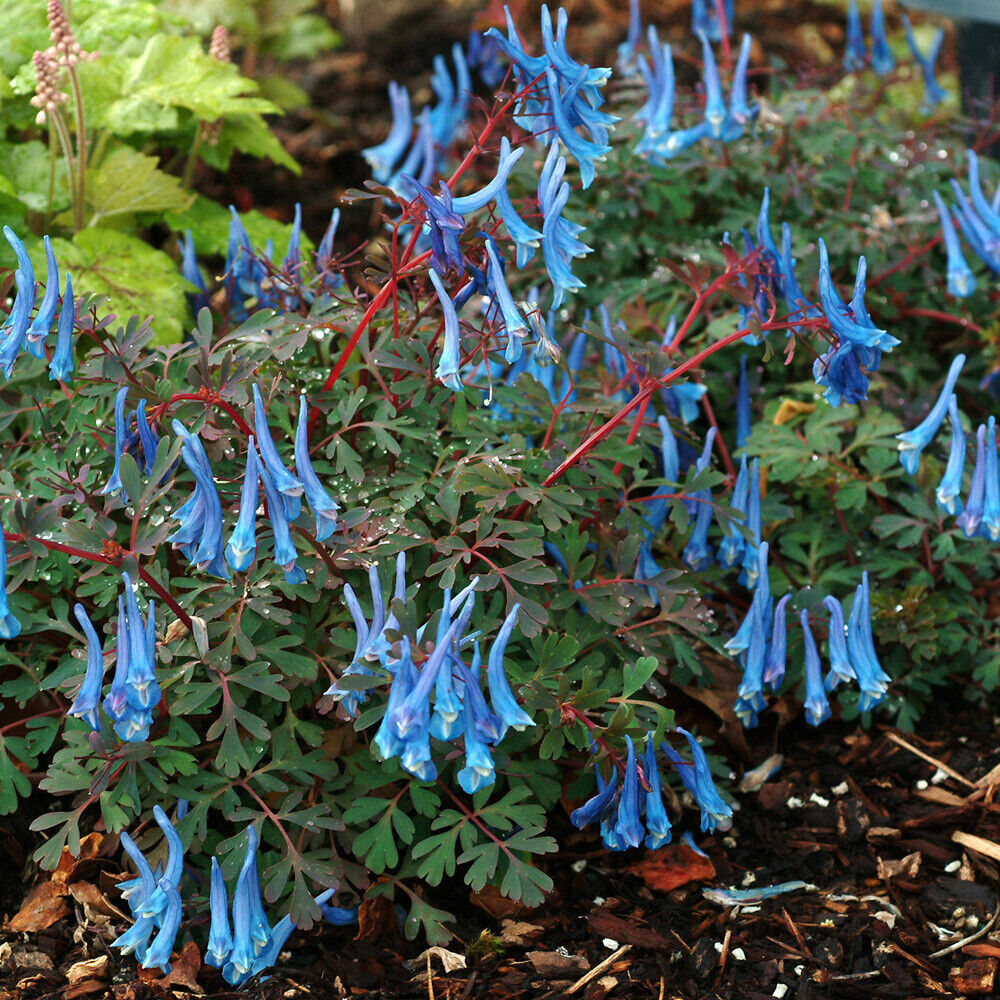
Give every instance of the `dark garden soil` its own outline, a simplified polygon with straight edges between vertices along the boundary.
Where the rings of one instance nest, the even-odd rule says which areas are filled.
[[[834,722],[814,731],[795,721],[776,738],[785,763],[758,790],[736,793],[740,807],[731,835],[696,836],[707,860],[684,845],[617,855],[603,850],[591,831],[574,832],[562,815],[553,821],[563,849],[546,867],[557,889],[545,906],[530,912],[491,892],[475,895],[459,884],[437,890],[428,899],[459,914],[458,935],[443,952],[402,940],[393,910],[376,905],[362,911],[360,929],[325,925],[294,935],[279,968],[267,982],[230,990],[214,970],[201,965],[195,943],[175,955],[173,976],[163,982],[106,946],[127,924],[113,883],[121,872],[120,853],[97,833],[84,841],[84,860],[68,863],[49,880],[20,886],[26,840],[23,817],[0,819],[0,849],[10,866],[0,887],[0,1000],[89,997],[131,1000],[167,996],[288,1000],[337,997],[538,998],[556,996],[683,998],[912,998],[990,995],[1000,963],[1000,947],[990,939],[1000,911],[1000,760],[992,713],[956,704],[942,706],[915,736],[877,728],[869,732]],[[792,881],[807,883],[783,895],[738,906],[706,895],[706,889],[757,889]],[[678,832],[697,823],[697,811],[671,809]],[[774,750],[774,743],[751,742],[751,764],[761,763]],[[460,965],[446,974],[441,959]],[[434,975],[428,990],[427,959]]]

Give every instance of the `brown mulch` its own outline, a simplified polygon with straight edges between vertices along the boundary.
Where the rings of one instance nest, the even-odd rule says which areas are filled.
[[[134,1000],[157,997],[333,998],[553,998],[557,996],[683,998],[919,998],[990,995],[1000,958],[1000,847],[999,754],[992,712],[955,704],[925,720],[920,736],[830,724],[816,731],[794,723],[776,741],[785,763],[759,790],[736,794],[740,806],[732,834],[695,837],[708,861],[682,844],[651,852],[608,853],[589,832],[574,832],[562,816],[554,820],[563,850],[545,866],[557,885],[551,899],[536,912],[516,906],[492,891],[477,895],[456,884],[438,889],[429,900],[459,914],[458,936],[431,958],[432,994],[422,944],[404,941],[393,921],[368,915],[364,932],[327,926],[294,936],[283,964],[268,981],[233,991],[198,956],[203,942],[186,944],[167,983],[108,950],[106,943],[126,925],[113,884],[118,862],[97,856],[96,840],[84,841],[84,856],[9,901],[0,933],[0,1000],[89,997]],[[808,886],[772,898],[733,907],[706,897],[704,889],[766,887],[797,879]],[[751,743],[749,766],[759,764],[776,748],[758,739]],[[689,829],[698,813],[686,806],[682,820]],[[2,819],[0,843],[12,824]],[[442,959],[461,966],[445,973]]]

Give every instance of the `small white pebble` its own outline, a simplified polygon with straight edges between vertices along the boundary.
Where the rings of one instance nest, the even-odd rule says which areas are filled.
[[[586,868],[587,864],[587,859],[581,859],[574,862],[571,866],[571,870],[575,873],[579,874]]]
[[[804,971],[805,967],[802,963],[794,967],[794,973],[797,977],[801,977]]]
[[[721,954],[722,950],[723,950],[723,946],[722,942],[715,942],[714,947],[717,952]]]
[[[598,897],[600,896],[594,898],[593,903],[595,906],[599,906],[603,905],[605,901],[605,897]]]
[[[745,953],[742,948],[739,947],[732,949],[731,953],[732,959],[740,961],[745,961],[746,957]]]
[[[798,809],[803,807],[804,803],[800,798],[793,796],[788,799],[787,804],[790,809]]]
[[[746,888],[752,885],[756,882],[756,875],[752,872],[747,871],[744,875],[741,881],[742,888]]]
[[[845,781],[831,788],[832,795],[843,796],[849,792],[849,784]],[[782,986],[785,984],[780,984],[778,985]]]
[[[565,946],[560,946],[556,949],[556,953],[564,957],[570,957],[570,954],[568,950]]]
[[[609,950],[613,951],[617,950],[619,946],[619,942],[610,938],[606,938],[602,940],[603,946]]]
[[[772,996],[778,1000],[783,1000],[788,991],[788,986],[783,983],[778,983],[774,988]]]
[[[944,871],[948,873],[953,873],[961,869],[962,864],[961,860],[957,859],[945,865]]]
[[[753,914],[757,913],[761,911],[761,906],[749,906],[743,905],[745,906],[739,907],[740,913],[744,915]]]
[[[829,805],[829,800],[821,796],[814,792],[811,795],[809,801],[824,808]]]
[[[938,785],[946,781],[950,777],[945,771],[938,767],[930,780],[931,784]]]
[[[921,779],[917,781],[915,786],[917,790],[926,790],[929,786],[928,781]]]
[[[965,925],[968,929],[973,930],[977,929],[979,925],[979,919],[974,915],[969,915],[965,921]]]
[[[835,924],[832,918],[826,918],[822,920],[819,926],[826,929],[835,929]]]
[[[735,837],[731,836],[725,836],[722,842],[724,847],[731,849],[736,847],[737,843]]]
[[[885,910],[881,910],[874,914],[875,918],[880,920],[888,926],[890,930],[894,928],[896,918],[895,914]]]

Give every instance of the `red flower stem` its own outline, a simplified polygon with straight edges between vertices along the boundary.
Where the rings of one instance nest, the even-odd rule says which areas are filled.
[[[900,316],[926,318],[952,324],[979,334],[984,332],[982,327],[970,320],[941,311],[921,308],[907,308],[899,309]]]
[[[732,70],[732,57],[730,41],[730,28],[725,13],[724,4],[724,0],[715,0],[715,6],[720,28],[721,42],[723,57],[723,61],[727,71]]]
[[[928,242],[912,250],[895,264],[883,272],[868,281],[866,285],[869,289],[879,284],[893,274],[899,271],[928,252],[943,241],[943,235],[939,232]]]
[[[736,472],[732,459],[723,439],[721,431],[706,391],[700,399],[710,425],[716,429],[715,446],[719,453],[730,479],[730,485],[735,484]]]
[[[638,409],[626,441],[626,445],[630,445],[634,443],[642,426],[644,417],[651,397],[646,397],[642,404]],[[620,476],[624,464],[620,460],[613,468],[613,473],[616,477]]]
[[[202,391],[195,393],[183,393],[173,394],[167,402],[156,408],[157,417],[162,421],[170,407],[176,402],[192,401],[201,402],[208,406],[216,406],[227,414],[247,437],[254,436],[255,432],[233,406],[213,392]]]

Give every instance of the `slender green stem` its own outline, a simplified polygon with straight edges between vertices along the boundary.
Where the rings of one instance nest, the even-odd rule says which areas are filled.
[[[192,144],[188,153],[182,175],[182,180],[184,187],[190,189],[193,179],[194,172],[205,134],[205,122],[199,122]]]
[[[74,96],[74,106],[76,122],[77,138],[78,201],[74,206],[74,224],[77,231],[83,228],[85,209],[87,158],[87,145],[86,122],[82,91],[78,73],[75,65],[69,65],[68,72]]]
[[[75,167],[75,158],[73,152],[71,139],[65,119],[57,107],[51,111],[48,117],[59,140],[66,161],[69,180],[69,187],[73,206],[74,220],[76,220],[80,198]],[[82,218],[82,206],[79,211]]]
[[[54,211],[55,182],[58,157],[58,140],[50,120],[48,129],[49,143],[49,174],[46,212],[44,229],[48,230]]]

